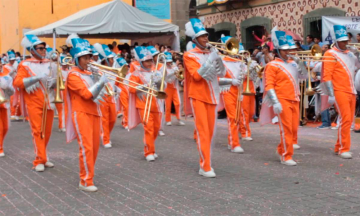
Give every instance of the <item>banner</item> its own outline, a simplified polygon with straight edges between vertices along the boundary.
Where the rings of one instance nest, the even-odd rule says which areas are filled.
[[[152,15],[160,19],[171,19],[171,13],[170,4],[170,0],[135,0],[135,7],[141,10],[142,11]]]
[[[322,16],[322,41],[331,44],[334,42],[335,36],[333,28],[334,25],[342,25],[346,26],[348,32],[352,33],[353,37],[352,38],[351,43],[357,43],[356,36],[356,34],[360,33],[360,16],[354,17],[347,17],[327,16]]]
[[[229,0],[207,0],[208,5],[219,4],[221,4],[226,2]]]

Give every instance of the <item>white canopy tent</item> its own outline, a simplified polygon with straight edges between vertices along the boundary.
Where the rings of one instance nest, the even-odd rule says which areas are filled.
[[[31,34],[43,37],[54,37],[54,44],[55,42],[55,37],[66,37],[72,33],[77,33],[80,37],[87,38],[104,38],[131,39],[133,44],[138,40],[144,42],[148,37],[150,42],[155,37],[159,37],[162,41],[172,45],[173,50],[179,51],[180,47],[179,34],[179,27],[170,23],[164,21],[144,12],[125,3],[120,0],[113,0],[113,1],[105,3],[89,8],[80,11],[70,16],[58,21],[40,28],[28,32],[25,34]]]

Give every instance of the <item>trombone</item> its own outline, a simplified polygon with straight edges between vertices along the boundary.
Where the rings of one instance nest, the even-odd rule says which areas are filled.
[[[2,104],[8,102],[8,101],[3,93],[3,91],[4,90],[0,89],[0,104]]]
[[[320,46],[318,45],[313,45],[312,49],[308,51],[301,51],[291,52],[291,54],[294,54],[298,56],[301,60],[301,61],[306,62],[307,66],[308,76],[308,86],[305,92],[305,94],[311,96],[315,94],[315,92],[312,87],[311,84],[311,76],[310,61],[329,62],[337,62],[335,58],[330,56],[322,56],[322,52]]]
[[[238,40],[234,38],[230,38],[226,43],[213,42],[209,42],[208,44],[210,47],[211,48],[217,48],[215,49],[220,50],[228,53],[232,55],[240,55],[238,54],[239,50],[239,42]],[[224,46],[225,46],[225,49],[221,47]]]

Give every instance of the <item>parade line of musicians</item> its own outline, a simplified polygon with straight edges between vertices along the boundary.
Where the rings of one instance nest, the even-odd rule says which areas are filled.
[[[6,145],[4,140],[9,128],[10,112],[17,117],[19,112],[29,123],[31,130],[35,155],[32,168],[39,173],[55,165],[48,159],[47,147],[51,134],[55,110],[57,110],[60,131],[65,133],[67,143],[76,139],[79,145],[79,189],[91,192],[98,191],[93,181],[96,160],[100,144],[107,148],[112,148],[111,135],[121,106],[123,111],[122,126],[129,131],[141,124],[144,129],[144,156],[147,162],[155,161],[158,157],[155,147],[157,135],[165,135],[162,127],[171,125],[171,107],[174,103],[177,125],[186,125],[181,119],[181,107],[184,106],[184,115],[193,115],[194,125],[194,136],[199,154],[199,175],[212,178],[216,176],[211,160],[218,111],[225,109],[228,123],[228,149],[234,153],[244,153],[239,137],[240,132],[243,140],[252,140],[249,122],[254,114],[255,88],[260,85],[264,91],[260,119],[261,125],[271,123],[276,117],[280,132],[280,141],[275,152],[281,164],[292,166],[298,165],[293,158],[294,149],[299,149],[297,132],[298,133],[301,96],[299,83],[309,76],[306,61],[294,52],[297,47],[292,37],[276,29],[271,31],[271,41],[263,46],[265,56],[259,64],[253,60],[240,42],[237,54],[228,50],[219,51],[217,47],[209,44],[209,34],[199,19],[193,17],[186,25],[186,33],[191,39],[183,56],[184,69],[175,66],[171,52],[161,52],[154,47],[137,46],[133,49],[136,60],[128,64],[125,59],[116,55],[107,45],[98,43],[90,45],[88,41],[73,34],[69,36],[66,42],[70,48],[70,55],[59,54],[34,35],[26,35],[20,44],[31,53],[30,57],[18,63],[14,52],[9,51],[6,56],[8,63],[0,66],[0,157],[5,157]],[[359,68],[358,49],[349,46],[349,39],[345,26],[334,25],[333,30],[336,37],[332,48],[327,50],[319,61],[311,61],[320,74],[321,83],[315,91],[321,96],[321,110],[325,110],[334,105],[338,115],[338,137],[333,153],[344,159],[352,159],[350,129],[354,120],[357,90],[360,91],[360,74],[355,72]],[[221,43],[225,44],[234,38],[222,35]],[[179,91],[180,86],[184,86],[183,97]],[[269,58],[270,47],[269,43],[274,56]],[[266,65],[265,70],[260,67]]]

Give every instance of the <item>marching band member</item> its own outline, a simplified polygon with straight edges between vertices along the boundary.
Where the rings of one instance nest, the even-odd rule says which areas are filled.
[[[28,115],[33,138],[34,148],[36,157],[33,163],[36,171],[40,172],[44,171],[45,167],[52,167],[55,165],[48,160],[47,147],[51,134],[54,115],[54,108],[51,102],[54,100],[54,88],[56,85],[56,65],[45,59],[46,51],[46,43],[40,40],[34,35],[26,35],[21,42],[22,46],[28,48],[32,54],[33,58],[22,61],[18,68],[17,74],[13,83],[15,87],[19,88],[24,101],[21,101],[21,105],[24,116]]]
[[[92,60],[97,63],[101,64],[101,61],[99,57],[99,52],[91,45],[90,47],[92,51]]]
[[[296,51],[297,48],[294,40],[292,36],[288,35],[286,35],[286,39],[288,43],[289,47],[289,52],[293,52]],[[297,129],[295,130],[293,130],[293,149],[296,150],[300,149],[300,146],[298,144],[298,136]],[[303,97],[303,107],[305,103],[305,101],[308,101],[307,95],[301,95],[301,91],[300,93],[300,97]],[[300,81],[305,79],[303,79],[299,79],[298,82],[298,83],[302,82]],[[304,108],[299,106],[299,109],[303,109]],[[302,63],[300,64],[304,64],[306,63]],[[304,77],[305,76],[301,77],[304,78]],[[300,111],[299,112],[300,114]]]
[[[240,144],[238,133],[239,129],[239,122],[236,122],[236,112],[237,104],[239,99],[241,100],[243,97],[238,98],[241,85],[246,72],[245,64],[240,60],[236,60],[235,57],[226,56],[223,58],[223,62],[226,68],[226,74],[224,78],[219,78],[219,82],[221,90],[221,95],[223,99],[227,117],[229,134],[228,135],[228,147],[232,152],[237,153],[243,153],[244,151]],[[229,36],[225,36],[221,38],[222,43],[226,43],[231,37]]]
[[[341,25],[334,25],[334,31],[336,39],[335,41],[335,45],[332,49],[325,52],[324,56],[327,61],[323,62],[323,74],[321,87],[323,94],[328,95],[328,102],[322,106],[322,111],[334,104],[339,113],[340,125],[338,132],[338,139],[334,151],[342,158],[347,159],[351,159],[352,155],[350,151],[351,141],[350,129],[354,118],[357,93],[354,84],[355,71],[359,66],[359,62],[355,55],[347,49],[349,38],[346,31],[346,27]],[[337,62],[328,60],[334,58]]]
[[[159,101],[156,97],[152,97],[151,102],[150,113],[148,122],[144,123],[145,121],[144,116],[147,94],[140,90],[147,90],[144,86],[155,88],[159,88],[161,81],[162,76],[155,68],[151,54],[146,48],[142,46],[135,47],[135,56],[137,60],[140,64],[140,67],[133,72],[130,77],[130,80],[140,84],[136,85],[131,83],[129,84],[135,87],[129,89],[129,128],[131,129],[137,126],[141,122],[143,123],[144,131],[144,156],[148,162],[154,161],[158,156],[155,152],[155,142],[159,132],[161,124],[161,120],[162,112]],[[156,85],[149,86],[150,80]]]
[[[3,66],[3,73],[9,75],[13,78],[15,77],[17,68],[16,61],[16,56],[14,52],[10,50],[7,53],[9,61],[10,62]],[[19,102],[19,94],[17,91],[17,94],[12,95],[10,98],[10,103],[11,119],[12,119],[18,120],[21,114]]]
[[[118,87],[121,89],[120,94],[120,103],[122,107],[123,110],[122,125],[127,131],[128,127],[128,109],[129,93],[128,86],[117,82],[116,85]],[[117,58],[116,61],[120,68],[123,67],[127,67],[128,69],[128,64],[124,58]],[[125,78],[127,78],[127,80],[130,76],[130,73],[128,73]],[[119,81],[121,81],[120,79]]]
[[[105,101],[101,103],[101,106],[100,106],[102,114],[102,142],[105,148],[110,148],[112,147],[112,143],[110,139],[110,135],[112,130],[113,129],[116,122],[117,114],[116,110],[115,97],[114,95],[109,95],[109,93],[107,93],[105,98],[104,99]],[[107,45],[103,44],[96,43],[95,45],[94,43],[94,48],[98,53],[99,51],[99,57],[101,61],[101,64],[106,66],[111,67],[114,65],[114,55],[111,51]],[[115,81],[111,80],[110,80],[107,85],[109,89],[111,89],[114,93],[116,90],[115,85]],[[112,75],[105,74],[105,76],[110,76]]]
[[[66,82],[66,98],[65,102],[66,122],[66,137],[68,143],[75,139],[77,139],[79,146],[79,159],[80,175],[79,189],[82,190],[92,192],[97,191],[97,187],[94,185],[93,180],[97,155],[100,144],[101,126],[101,113],[99,105],[103,95],[103,89],[108,80],[106,76],[102,75],[96,83],[93,74],[87,70],[89,64],[91,60],[91,52],[90,48],[84,45],[84,40],[80,38],[74,38],[70,40],[74,47],[69,51],[75,62],[75,66],[69,71]]]
[[[178,119],[178,125],[183,126],[186,124],[180,120],[180,103],[179,84],[178,80],[177,80],[175,72],[177,72],[178,68],[177,67],[173,65],[172,55],[168,52],[163,52],[166,56],[166,64],[167,76],[166,78],[167,86],[165,90],[167,96],[165,100],[165,119],[167,127],[172,125],[171,120],[171,109],[172,101],[174,104],[175,110],[177,121]]]
[[[55,106],[57,110],[58,114],[58,124],[59,132],[64,132],[66,131],[65,126],[65,118],[64,107],[64,103],[55,103]],[[65,82],[69,71],[69,67],[67,63],[63,61],[66,56],[61,54],[60,55],[61,73],[63,81]],[[67,99],[64,97],[64,93],[62,90],[60,93],[62,99],[65,100]]]
[[[153,58],[153,62],[156,63],[159,55],[161,53],[155,47],[151,46],[146,46],[147,50],[149,50]],[[161,124],[159,132],[159,136],[165,136],[164,130],[165,120],[165,116],[166,115],[162,115],[161,122]],[[158,101],[160,104],[161,112],[164,114],[165,112],[164,108],[165,104],[165,100],[163,99],[159,99]],[[163,64],[159,62],[157,70],[160,70],[163,66]]]
[[[192,38],[192,41],[196,44],[196,48],[189,51],[184,54],[185,74],[185,83],[184,96],[186,115],[193,113],[195,123],[195,127],[197,135],[197,142],[200,159],[200,165],[199,174],[205,177],[215,177],[216,175],[211,165],[211,147],[214,140],[217,115],[217,105],[220,101],[220,90],[217,76],[223,77],[225,75],[226,71],[221,59],[217,53],[217,50],[212,48],[208,49],[208,33],[199,19],[195,18],[191,18],[189,22],[185,25],[186,29],[186,35]],[[188,109],[191,102],[192,112]]]
[[[243,95],[243,98],[241,104],[241,112],[240,131],[242,136],[242,140],[251,141],[254,139],[251,137],[251,133],[250,122],[253,117],[255,113],[255,96],[256,90],[255,92],[256,87],[255,83],[257,78],[257,72],[256,68],[259,64],[255,61],[251,60],[251,56],[246,56],[245,59],[247,60],[245,64],[245,75],[243,87],[243,92],[245,92],[247,87],[247,70],[251,71],[250,72],[249,81],[249,88],[252,95]]]
[[[280,136],[280,144],[279,144],[276,152],[280,157],[281,163],[286,165],[293,166],[298,165],[293,159],[293,141],[297,134],[299,123],[299,90],[298,79],[307,74],[304,65],[299,58],[292,56],[293,60],[289,60],[289,45],[286,39],[285,32],[273,30],[272,33],[272,38],[277,54],[275,59],[267,64],[264,72],[265,88],[264,98],[261,113],[260,120],[262,124],[270,123],[272,118],[277,115],[279,120]],[[272,106],[272,111],[268,108]]]
[[[12,82],[13,80],[9,73],[5,72],[4,72],[2,63],[0,57],[0,111],[0,157],[4,157],[5,155],[3,148],[3,145],[5,137],[8,131],[9,125],[9,121],[8,110],[10,107],[10,101],[9,103],[10,96],[14,94],[15,90],[14,90]]]

